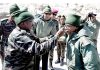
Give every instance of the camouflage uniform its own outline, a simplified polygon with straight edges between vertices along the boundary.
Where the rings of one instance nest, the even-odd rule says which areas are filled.
[[[50,43],[54,44],[55,42],[56,37],[54,37],[48,41],[41,43],[42,44],[37,43],[35,39],[32,39],[35,37],[32,37],[30,33],[25,30],[23,30],[18,27],[16,27],[9,36],[8,41],[8,45],[6,53],[5,62],[6,60],[6,65],[7,69],[10,68],[13,70],[37,70],[35,69],[34,68],[34,64],[33,59],[34,61],[33,56],[35,55],[39,55],[43,54],[45,50],[49,50],[48,51],[52,48],[54,47],[50,45],[52,44]]]
[[[16,25],[14,21],[10,21],[9,19],[3,19],[5,20],[1,20],[0,27],[0,36],[2,36],[1,41],[2,42],[1,45],[0,49],[0,53],[2,57],[2,66],[5,66],[4,65],[4,59],[6,48],[8,44],[8,37],[9,35],[15,27]],[[5,67],[1,67],[3,68]]]
[[[0,27],[0,36],[2,36],[2,45],[1,49],[3,52],[4,47],[7,46],[8,37],[9,35],[15,27],[16,25],[14,21],[10,21],[7,19],[3,19],[5,20],[1,20]]]
[[[57,52],[58,58],[61,58],[61,60],[64,59],[65,55],[64,57],[65,49],[65,41],[66,43],[65,39],[65,35],[63,36],[62,36],[58,39],[57,48]],[[64,25],[59,25],[59,28],[64,27]]]

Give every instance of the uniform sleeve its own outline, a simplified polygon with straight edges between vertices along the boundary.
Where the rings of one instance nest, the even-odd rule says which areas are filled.
[[[81,49],[81,53],[83,58],[82,57],[83,61],[85,70],[100,70],[99,66],[100,67],[99,57],[95,46],[92,44],[88,42],[87,43],[87,39],[82,45]]]
[[[55,35],[57,31],[55,23],[51,31],[51,35]]]
[[[31,40],[28,36],[19,36],[18,39],[17,37],[15,41],[16,45],[16,46],[20,46],[20,49],[24,49],[26,52],[33,53],[33,56],[35,54],[39,54],[40,55],[44,53],[44,50],[52,48],[55,48],[50,46],[52,45],[50,44],[55,44],[55,41],[56,37],[54,37],[45,42],[41,43],[41,44],[36,42],[35,40]]]

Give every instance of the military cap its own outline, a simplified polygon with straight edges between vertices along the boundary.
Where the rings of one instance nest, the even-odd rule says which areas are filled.
[[[77,27],[80,26],[80,22],[81,24],[80,20],[80,16],[79,15],[71,14],[67,16],[66,19],[65,24],[69,24]]]
[[[20,12],[20,9],[17,4],[13,4],[12,6],[11,4],[10,11],[11,16],[13,16]]]
[[[16,24],[16,25],[20,24],[20,23],[25,21],[34,19],[33,15],[30,13],[26,11],[27,12],[22,12],[18,15],[20,16],[15,17],[14,20]]]
[[[44,13],[51,13],[51,7],[48,5],[44,7],[43,12]]]
[[[57,15],[58,11],[57,9],[53,8],[52,10],[52,14]]]

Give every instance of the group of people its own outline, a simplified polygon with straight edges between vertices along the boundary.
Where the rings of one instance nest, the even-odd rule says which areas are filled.
[[[87,17],[83,20],[81,20],[81,16],[74,14],[69,14],[66,16],[63,14],[57,15],[57,14],[59,11],[55,9],[53,9],[48,5],[44,6],[42,13],[37,14],[33,15],[28,11],[28,8],[23,10],[21,10],[17,4],[15,4],[10,7],[10,14],[9,18],[1,20],[0,21],[0,34],[1,40],[0,45],[1,43],[0,49],[0,53],[2,61],[2,70],[40,70],[40,60],[42,60],[42,70],[48,70],[48,67],[50,70],[54,70],[52,63],[53,61],[53,56],[55,46],[57,49],[57,59],[55,62],[55,64],[60,63],[61,67],[62,66],[64,65],[65,51],[65,47],[66,49],[66,63],[68,67],[68,70],[100,70],[100,59],[97,50],[97,45],[96,47],[97,39],[97,34],[100,28],[100,24],[97,20],[96,18],[96,14],[92,13],[89,13]],[[49,65],[48,63],[49,60]]]

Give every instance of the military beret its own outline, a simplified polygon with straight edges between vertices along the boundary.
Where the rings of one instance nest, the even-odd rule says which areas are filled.
[[[51,13],[51,7],[48,5],[44,7],[43,12],[44,13]]]
[[[58,12],[58,10],[54,8],[53,7],[52,12],[53,14],[57,14]]]
[[[79,15],[71,14],[67,16],[66,19],[65,24],[69,24],[77,27],[80,26],[81,21],[80,20],[80,16]]]
[[[25,21],[34,19],[33,15],[30,13],[26,11],[27,12],[22,12],[18,15],[20,16],[15,17],[14,20],[16,24],[16,25],[20,24],[20,23]]]
[[[20,9],[17,4],[14,4],[10,6],[10,14],[13,15],[19,12]]]
[[[28,11],[27,8],[26,8],[22,10],[21,11],[17,4],[13,4],[12,6],[11,4],[10,11],[11,16],[15,17],[16,16],[22,12]]]

